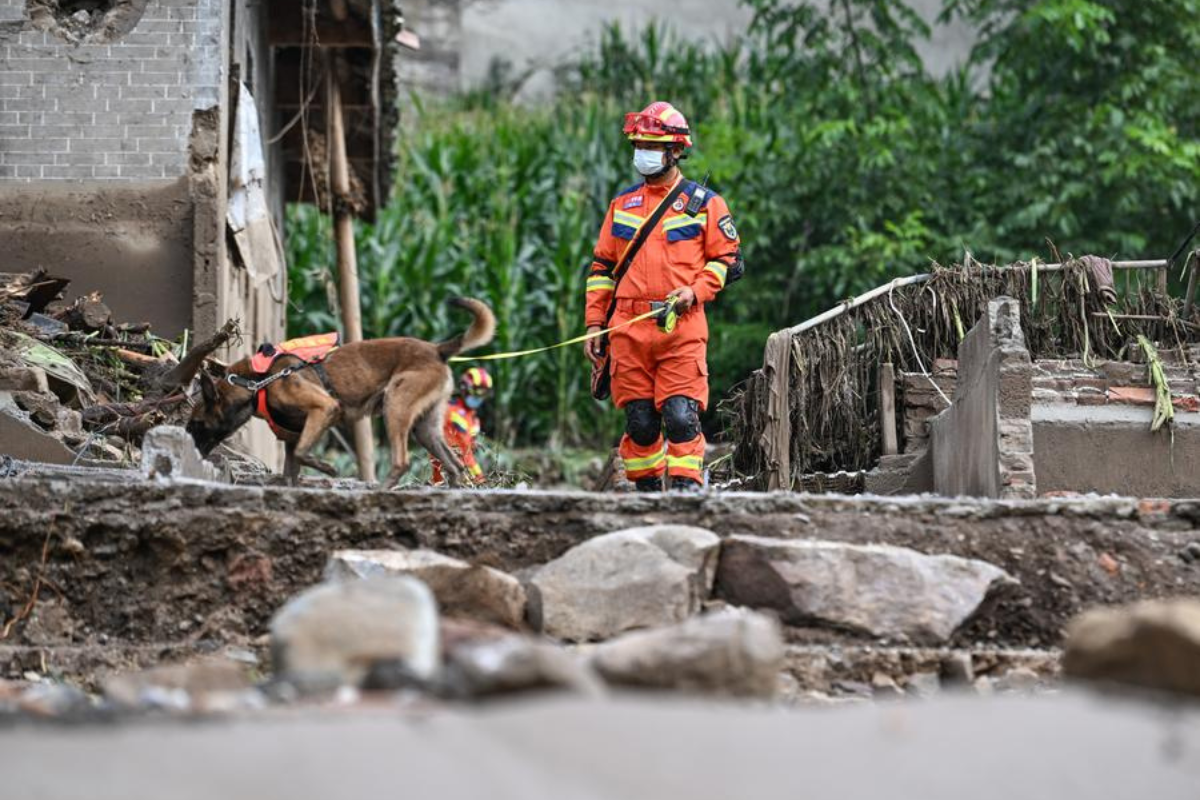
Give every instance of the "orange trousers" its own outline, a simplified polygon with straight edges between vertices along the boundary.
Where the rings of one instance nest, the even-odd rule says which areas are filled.
[[[706,359],[707,323],[702,306],[695,306],[680,317],[675,330],[668,334],[660,331],[654,319],[645,320],[613,333],[610,342],[613,404],[622,409],[632,400],[652,399],[657,410],[671,396],[682,396],[698,401],[701,409],[706,407],[708,399],[708,372]],[[705,440],[701,433],[686,442],[665,441],[661,434],[655,443],[641,446],[627,434],[622,438],[619,450],[629,481],[662,476],[664,472],[674,478],[702,481]],[[612,322],[614,326],[651,309],[648,301],[619,300]]]

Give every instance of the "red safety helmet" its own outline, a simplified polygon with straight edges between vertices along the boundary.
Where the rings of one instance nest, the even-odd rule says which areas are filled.
[[[460,380],[460,386],[463,394],[481,396],[489,394],[493,387],[493,381],[489,373],[482,367],[472,367],[464,372]]]
[[[643,111],[626,114],[623,131],[626,137],[632,142],[673,143],[691,147],[693,143],[686,118],[668,102],[656,101],[647,106]]]

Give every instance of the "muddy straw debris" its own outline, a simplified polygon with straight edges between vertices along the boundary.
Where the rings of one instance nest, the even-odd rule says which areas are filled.
[[[116,321],[100,292],[90,292],[68,300],[64,296],[71,282],[40,269],[25,273],[0,273],[0,390],[11,394],[11,402],[0,403],[0,413],[16,416],[65,445],[78,461],[107,462],[116,465],[136,463],[143,435],[158,424],[183,424],[190,411],[190,386],[204,360],[239,336],[237,322],[232,320],[210,338],[189,347],[187,332],[176,342],[156,336],[148,323]]]
[[[809,473],[865,470],[875,465],[882,451],[877,406],[878,366],[890,362],[897,370],[915,372],[932,369],[936,359],[956,359],[959,342],[977,322],[990,299],[1004,295],[1018,300],[1026,344],[1032,359],[1139,360],[1138,335],[1144,336],[1165,352],[1187,364],[1189,347],[1200,340],[1198,319],[1183,320],[1183,300],[1163,292],[1155,271],[1123,270],[1100,277],[1092,265],[1106,261],[1088,256],[1065,259],[1061,268],[1050,272],[1024,261],[1008,265],[985,265],[975,261],[948,267],[934,264],[928,281],[900,286],[821,325],[819,336],[809,332],[792,335],[788,403],[792,436],[790,458],[793,482],[799,482]],[[722,405],[737,445],[733,465],[751,488],[760,488],[767,472],[763,436],[767,421],[770,386],[764,369],[754,373],[737,393]]]

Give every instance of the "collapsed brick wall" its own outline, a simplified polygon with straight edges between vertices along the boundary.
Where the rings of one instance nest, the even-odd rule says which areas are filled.
[[[157,0],[148,4],[132,29],[111,41],[73,43],[43,23],[40,29],[29,14],[46,8],[34,0],[0,0],[0,178],[21,181],[50,180],[89,180],[128,181],[178,178],[186,173],[193,111],[217,106],[222,75],[221,25],[223,0]]]

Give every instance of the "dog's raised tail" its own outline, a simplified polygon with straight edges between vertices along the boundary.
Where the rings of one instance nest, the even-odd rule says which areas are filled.
[[[495,334],[496,322],[493,311],[484,303],[475,298],[451,298],[448,304],[469,310],[474,316],[474,320],[466,332],[438,344],[437,349],[442,359],[446,360],[462,352],[486,345],[491,342]]]

